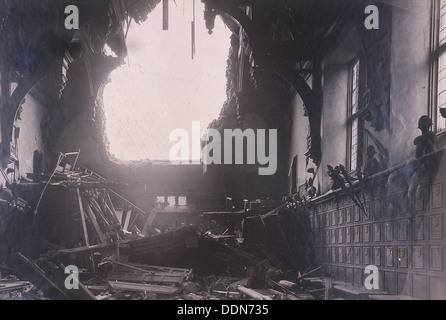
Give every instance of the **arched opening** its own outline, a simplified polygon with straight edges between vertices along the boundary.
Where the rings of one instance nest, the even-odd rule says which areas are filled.
[[[204,5],[200,2],[196,2],[195,47],[195,55],[192,60],[192,42],[191,21],[193,17],[192,1],[186,1],[184,6],[179,2],[177,7],[171,3],[169,11],[169,30],[163,31],[162,26],[163,9],[161,5],[152,12],[146,22],[140,25],[132,24],[127,35],[127,43],[129,55],[126,63],[110,74],[110,81],[104,88],[105,135],[108,141],[108,151],[111,156],[121,161],[145,160],[164,161],[169,159],[169,150],[176,143],[169,141],[169,134],[176,129],[183,129],[189,132],[190,143],[192,146],[192,121],[200,121],[202,132],[213,119],[217,118],[226,99],[226,75],[227,61],[230,45],[230,31],[218,18],[213,35],[208,35],[202,16]],[[190,152],[191,160],[196,160],[197,154]]]

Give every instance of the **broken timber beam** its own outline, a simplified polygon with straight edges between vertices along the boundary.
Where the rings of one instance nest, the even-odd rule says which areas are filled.
[[[141,232],[145,235],[148,235],[148,233],[153,223],[156,218],[158,213],[156,210],[152,210],[152,211],[147,219]]]
[[[111,263],[117,266],[121,267],[121,269],[138,271],[144,273],[156,271],[168,273],[181,273],[185,275],[187,280],[192,274],[192,269],[188,269],[174,268],[157,266],[125,263],[114,260],[115,261],[111,261]]]
[[[96,231],[101,242],[102,243],[107,243],[107,238],[103,233],[97,221],[96,217],[93,212],[91,208],[87,202],[85,206],[85,207],[90,217],[90,219]]]
[[[110,189],[110,192],[123,201],[135,209],[140,213],[146,216],[149,214],[143,210],[128,200],[126,199],[122,196],[114,191]]]
[[[66,299],[71,300],[71,298],[62,290],[49,278],[47,276],[43,270],[30,260],[22,254],[18,253],[19,258],[45,283],[50,285],[57,293],[57,298],[62,297]],[[47,290],[43,291],[41,286],[37,287],[37,285],[35,286],[46,294],[49,292]]]
[[[70,297],[75,300],[97,300],[95,296],[92,293],[82,282],[78,280],[78,285],[79,289],[77,290],[70,290],[67,292]],[[65,270],[65,267],[62,263],[60,266],[62,270]]]
[[[98,203],[93,196],[89,195],[88,194],[88,199],[90,204],[91,204],[92,209],[94,209],[99,217],[108,229],[110,231],[116,231],[115,228],[113,221],[110,221],[110,216],[109,218],[106,214],[106,212],[102,211],[102,209]]]
[[[265,295],[252,289],[247,288],[243,286],[238,286],[238,290],[242,293],[256,300],[273,300],[273,298],[271,296]]]
[[[87,228],[85,218],[86,215],[84,210],[82,201],[80,189],[77,189],[77,194],[80,211],[81,218],[84,236],[86,246],[90,246],[89,241]]]
[[[181,288],[177,287],[148,284],[143,284],[123,282],[113,281],[108,281],[108,286],[112,289],[116,291],[126,291],[147,292],[151,292],[156,294],[165,295],[170,295],[168,296],[174,295],[180,292]]]
[[[22,291],[27,288],[31,286],[31,284],[30,282],[20,281],[12,281],[9,283],[1,282],[0,285],[0,293],[14,291]]]
[[[120,266],[137,271],[145,273],[150,271],[147,269],[140,268],[136,266],[129,264],[121,262],[116,261],[112,261],[112,265],[113,264]],[[159,271],[162,271],[165,270],[161,267],[154,267],[155,269]],[[146,266],[149,267],[151,266]]]
[[[142,273],[140,272],[125,272],[113,271],[108,278],[109,281],[119,281],[137,283],[160,283],[180,285],[184,283],[185,275],[181,273],[166,273],[154,271]]]
[[[115,250],[118,245],[117,243],[112,243],[108,244],[102,244],[91,246],[81,247],[77,248],[67,249],[58,250],[57,253],[62,255],[79,254],[89,253],[90,252],[95,251],[99,252],[107,250]]]
[[[297,280],[300,280],[317,271],[321,269],[323,267],[318,267],[310,271],[306,272],[300,276],[299,276]]]
[[[116,213],[115,207],[114,206],[107,192],[105,207],[107,211],[108,210],[115,224],[121,226],[120,222]]]

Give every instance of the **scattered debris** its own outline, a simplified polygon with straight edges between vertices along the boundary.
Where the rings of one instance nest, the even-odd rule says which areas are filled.
[[[3,279],[0,279],[0,300],[45,300],[42,293],[28,281],[20,281],[15,276],[11,276],[11,275]]]
[[[58,161],[55,170],[50,174],[28,175],[33,181],[24,184],[42,187],[44,191],[39,198],[40,214],[44,214],[44,192],[56,188],[68,189],[75,197],[71,204],[77,211],[75,215],[79,239],[73,247],[66,246],[49,250],[37,256],[19,253],[16,260],[21,264],[18,274],[27,281],[6,278],[0,282],[0,294],[6,298],[92,300],[155,300],[162,299],[197,300],[303,300],[323,298],[324,292],[305,281],[307,277],[320,269],[308,267],[309,258],[306,251],[299,249],[311,246],[302,239],[311,239],[311,235],[305,232],[308,222],[306,212],[285,201],[253,201],[241,211],[203,213],[203,223],[199,226],[191,225],[150,234],[156,211],[148,213],[111,189],[121,185],[109,181],[88,169]],[[75,266],[79,269],[78,280],[79,290],[70,290],[65,287],[65,266]],[[302,231],[296,237],[296,224]]]

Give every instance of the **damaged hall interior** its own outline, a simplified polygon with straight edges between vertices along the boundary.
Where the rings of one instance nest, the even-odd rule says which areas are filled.
[[[169,7],[185,5],[180,1],[142,0],[65,1],[55,0],[0,0],[0,131],[0,299],[258,299],[262,300],[383,299],[446,299],[446,162],[443,157],[446,146],[446,0],[292,0],[202,0],[204,11],[197,11],[195,29],[205,29],[211,38],[217,20],[221,20],[231,35],[226,68],[226,98],[219,117],[208,126],[223,133],[225,129],[277,129],[277,169],[274,175],[258,175],[258,164],[172,164],[146,160],[126,162],[111,156],[105,128],[103,93],[112,72],[129,60],[126,39],[130,23],[145,24],[158,7],[164,10],[164,28],[168,28]],[[66,6],[76,5],[80,13],[79,29],[67,29],[64,24]],[[69,290],[64,286],[66,266],[78,267],[80,290]],[[367,266],[377,266],[380,275],[372,290],[364,288]],[[374,28],[367,28],[365,8],[372,5],[379,9]],[[182,88],[171,88],[172,95],[182,95]],[[157,108],[146,100],[147,108]],[[132,107],[123,105],[130,114]]]

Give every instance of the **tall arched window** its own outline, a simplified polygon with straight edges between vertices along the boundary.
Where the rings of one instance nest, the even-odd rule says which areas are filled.
[[[440,109],[446,108],[446,0],[433,0],[433,34],[432,41],[433,53],[432,70],[433,94],[431,108],[432,119],[434,119],[434,125],[437,133],[444,132],[446,131],[446,119],[441,116]]]

